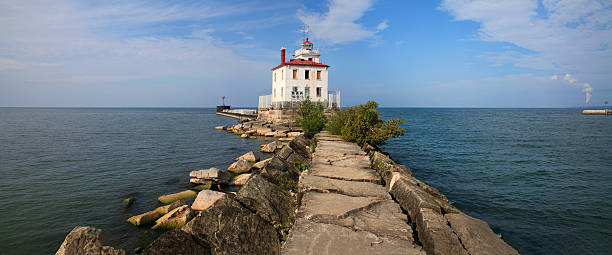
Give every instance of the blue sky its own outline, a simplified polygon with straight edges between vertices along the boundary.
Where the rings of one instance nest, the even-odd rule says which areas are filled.
[[[223,95],[232,106],[257,106],[257,95],[269,94],[271,89],[271,68],[279,64],[279,48],[284,44],[291,52],[299,46],[301,38],[300,26],[310,26],[310,40],[321,50],[322,61],[330,66],[330,89],[341,89],[343,105],[352,105],[375,99],[383,106],[420,107],[565,107],[602,105],[604,100],[612,101],[612,5],[610,1],[586,0],[503,1],[475,0],[412,1],[360,0],[288,1],[32,1],[7,0],[0,3],[0,106],[185,107],[209,107],[219,104]]]

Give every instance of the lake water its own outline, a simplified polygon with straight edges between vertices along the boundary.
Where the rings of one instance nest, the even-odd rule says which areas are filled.
[[[152,109],[0,108],[0,225],[0,254],[53,254],[73,226],[84,225],[102,228],[104,243],[130,250],[145,245],[156,237],[157,232],[129,225],[124,219],[159,206],[156,199],[160,195],[181,191],[189,187],[188,174],[191,170],[211,167],[226,168],[235,157],[252,150],[269,141],[264,139],[243,139],[223,131],[214,130],[214,126],[235,124],[235,120],[215,115],[213,109]],[[383,148],[397,161],[411,167],[417,177],[438,188],[460,209],[470,215],[483,219],[510,244],[523,254],[607,254],[612,248],[612,118],[604,116],[581,116],[578,109],[453,109],[390,108],[379,111],[386,118],[405,118],[406,135],[389,141]],[[131,196],[137,201],[126,209],[121,200]]]

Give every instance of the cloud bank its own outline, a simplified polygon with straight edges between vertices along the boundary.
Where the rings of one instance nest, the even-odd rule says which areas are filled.
[[[609,44],[612,39],[612,2],[608,1],[586,0],[544,0],[539,3],[537,0],[519,0],[507,1],[485,0],[443,0],[439,9],[448,12],[458,21],[467,20],[480,23],[479,39],[494,42],[508,42],[523,49],[521,50],[506,50],[500,53],[492,53],[488,55],[488,59],[499,64],[513,64],[517,66],[545,70],[552,70],[564,72],[591,73],[605,73],[612,69],[612,49]]]
[[[305,24],[309,26],[314,37],[326,43],[333,44],[337,44],[348,43],[362,40],[373,36],[389,27],[386,20],[382,21],[374,28],[367,28],[356,22],[364,16],[365,12],[369,10],[373,4],[375,0],[330,0],[327,5],[328,11],[324,13],[309,12],[300,8],[298,12],[298,18]]]

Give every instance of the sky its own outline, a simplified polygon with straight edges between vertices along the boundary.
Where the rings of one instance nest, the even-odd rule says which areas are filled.
[[[612,101],[612,2],[596,0],[517,0],[509,1],[487,0],[398,1],[382,0],[268,1],[143,1],[5,0],[0,2],[0,107],[212,107],[220,104],[222,95],[231,106],[257,106],[258,96],[271,93],[271,69],[280,63],[280,46],[286,46],[290,52],[298,48],[302,40],[301,27],[309,26],[308,38],[321,53],[321,61],[330,66],[329,90],[341,90],[343,107],[375,100],[383,107],[578,107],[603,105],[604,100]]]

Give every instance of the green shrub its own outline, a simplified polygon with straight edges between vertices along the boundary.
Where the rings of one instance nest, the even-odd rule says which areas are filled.
[[[316,149],[316,143],[315,145],[314,143],[310,145],[310,149],[311,153],[314,153]]]
[[[306,101],[302,101],[299,107],[298,112],[299,117],[296,120],[297,124],[301,126],[305,133],[309,135],[309,136],[313,136],[321,131],[325,127],[327,120],[324,114],[323,105],[319,102],[313,103],[309,100],[304,100]]]
[[[281,187],[285,192],[289,192],[290,191],[294,193],[298,192],[297,191],[297,185],[296,181],[288,179],[283,178],[279,178],[279,183]],[[287,195],[289,195],[288,193]]]
[[[342,110],[330,120],[327,127],[328,131],[333,134],[342,135],[343,139],[350,142],[355,142],[361,146],[367,143],[373,146],[379,146],[384,144],[387,139],[400,136],[404,134],[404,130],[399,126],[405,121],[401,118],[388,121],[380,119],[376,109],[378,105],[375,101],[370,101],[365,104],[348,108]]]
[[[304,171],[308,169],[309,169],[309,164],[307,163],[299,162],[295,162],[294,165],[297,169],[303,172]]]

